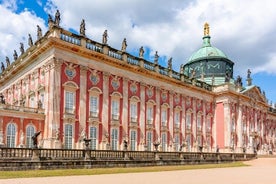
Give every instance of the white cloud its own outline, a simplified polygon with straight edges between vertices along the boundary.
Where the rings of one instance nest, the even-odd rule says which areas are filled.
[[[247,68],[256,69],[265,63],[268,68],[276,74],[276,69],[274,65],[270,64],[268,56],[276,52],[276,48],[271,45],[271,39],[272,33],[276,31],[276,27],[274,21],[276,18],[276,11],[273,0],[244,0],[246,1],[233,0],[219,1],[221,0],[189,1],[181,2],[178,0],[163,0],[159,1],[137,0],[119,0],[115,1],[109,0],[84,0],[80,2],[73,0],[67,0],[66,3],[56,0],[50,1],[54,5],[59,8],[62,14],[62,26],[66,28],[72,28],[78,31],[80,22],[83,17],[86,21],[87,35],[91,38],[100,41],[103,30],[108,29],[109,35],[109,44],[119,49],[123,37],[127,38],[129,51],[137,51],[142,45],[150,47],[153,54],[156,49],[160,55],[165,55],[174,58],[174,68],[178,68],[180,64],[186,63],[187,60],[192,53],[201,46],[201,38],[203,34],[203,25],[205,21],[209,22],[211,28],[212,44],[224,51],[227,56],[235,62],[235,69],[237,73],[246,73]]]
[[[40,25],[45,34],[46,29],[44,25],[44,20],[36,16],[30,12],[26,10],[22,12],[19,14],[14,13],[13,10],[10,9],[4,6],[0,5],[0,17],[1,21],[0,28],[0,61],[4,61],[4,59],[7,55],[9,57],[11,61],[13,61],[12,57],[14,49],[15,51],[16,49],[18,54],[19,54],[19,50],[20,42],[23,42],[26,50],[28,48],[27,41],[28,36],[29,32],[32,36],[34,42],[36,39],[37,34],[36,33],[37,29],[36,25]]]

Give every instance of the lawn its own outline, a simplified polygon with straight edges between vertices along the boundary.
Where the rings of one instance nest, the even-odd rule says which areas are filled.
[[[170,166],[166,166],[144,167],[140,167],[118,168],[104,168],[82,169],[75,169],[53,170],[38,170],[16,171],[0,171],[0,179],[17,178],[43,177],[62,176],[84,175],[93,175],[108,174],[127,173],[148,172],[172,171],[177,170],[183,170],[202,169],[219,168],[232,167],[236,167],[247,166],[247,165],[241,162],[234,162],[232,163],[214,164],[194,165],[190,165]]]

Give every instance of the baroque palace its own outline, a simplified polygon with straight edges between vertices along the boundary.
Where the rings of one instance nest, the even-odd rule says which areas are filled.
[[[134,56],[126,52],[127,44],[124,38],[120,51],[107,45],[107,31],[103,33],[102,44],[85,37],[85,20],[81,22],[79,35],[65,30],[60,27],[60,15],[58,10],[54,19],[50,15],[48,22],[49,30],[43,35],[41,29],[37,25],[37,40],[33,43],[31,35],[29,35],[28,49],[24,50],[24,44],[20,43],[20,55],[14,50],[13,63],[7,56],[5,65],[2,61],[0,80],[0,145],[4,147],[32,147],[32,137],[35,133],[42,132],[38,137],[38,145],[42,148],[54,148],[77,149],[84,148],[84,139],[89,139],[91,149],[112,150],[123,150],[127,143],[129,150],[142,151],[152,151],[157,147],[159,151],[214,152],[241,152],[265,154],[275,151],[276,143],[276,109],[269,104],[264,94],[259,87],[253,84],[249,69],[245,85],[242,84],[241,76],[234,80],[233,73],[234,63],[220,50],[212,46],[210,41],[209,24],[205,23],[202,47],[191,55],[187,63],[179,67],[179,72],[172,69],[172,59],[169,59],[166,67],[159,65],[157,51],[153,63],[145,59],[142,46],[138,57]]]

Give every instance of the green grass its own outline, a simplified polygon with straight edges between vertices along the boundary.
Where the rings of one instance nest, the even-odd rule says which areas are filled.
[[[241,162],[235,162],[231,163],[215,164],[193,165],[189,165],[171,166],[165,166],[145,167],[141,167],[119,168],[104,168],[82,169],[74,169],[52,170],[39,170],[17,171],[0,171],[0,179],[17,178],[43,177],[62,176],[84,175],[94,175],[107,174],[128,173],[149,172],[169,171],[182,170],[203,169],[217,168],[234,167],[238,167],[247,166],[247,165]]]

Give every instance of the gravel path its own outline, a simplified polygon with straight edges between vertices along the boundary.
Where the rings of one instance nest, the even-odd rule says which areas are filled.
[[[251,165],[248,167],[224,168],[211,169],[191,170],[177,171],[155,172],[141,173],[119,174],[94,175],[92,176],[78,176],[58,177],[36,178],[8,179],[0,180],[0,184],[158,184],[200,184],[204,183],[221,184],[221,183],[226,184],[276,184],[276,158],[261,158],[254,160],[246,162],[246,163]]]

